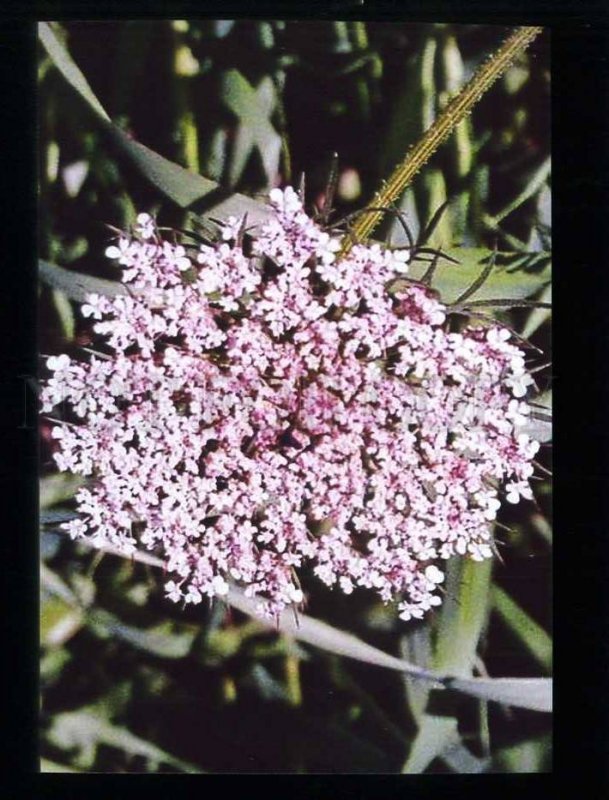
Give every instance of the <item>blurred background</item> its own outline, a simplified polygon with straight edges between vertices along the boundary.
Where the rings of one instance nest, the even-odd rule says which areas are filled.
[[[394,673],[307,648],[222,605],[183,610],[163,599],[160,576],[150,567],[93,552],[56,530],[78,484],[72,476],[57,474],[51,457],[50,423],[41,420],[41,508],[46,512],[41,541],[41,751],[44,771],[150,772],[397,773],[402,772],[541,772],[550,770],[550,716],[462,697],[438,707],[433,692]],[[461,86],[510,31],[502,27],[331,21],[68,21],[53,27],[113,121],[133,138],[180,165],[242,193],[262,196],[270,187],[305,180],[307,209],[320,208],[336,152],[338,160],[336,218],[361,208]],[[547,262],[551,245],[550,91],[549,38],[545,31],[502,77],[420,173],[399,202],[412,233],[434,247],[498,248],[523,264]],[[548,479],[535,483],[535,501],[503,510],[496,533],[500,555],[490,575],[473,566],[454,567],[443,612],[421,623],[400,623],[394,610],[362,592],[346,598],[304,575],[310,614],[381,648],[426,666],[458,664],[465,658],[477,675],[542,677],[551,673],[551,491]],[[126,229],[140,210],[157,214],[161,224],[183,227],[192,219],[168,201],[116,149],[41,47],[39,54],[39,254],[42,259],[92,275],[115,277],[103,254],[110,234],[107,224]],[[56,290],[40,287],[40,353],[70,352],[90,339],[77,306]],[[549,312],[519,308],[497,314],[548,355],[550,344]],[[402,226],[389,216],[374,235],[399,245],[408,242]],[[548,397],[550,369],[535,375],[541,393]],[[427,225],[446,200],[447,207],[430,232]],[[551,465],[547,446],[538,459],[547,470]]]

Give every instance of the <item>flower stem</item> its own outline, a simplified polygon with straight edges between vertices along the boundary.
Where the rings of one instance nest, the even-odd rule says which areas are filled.
[[[518,54],[524,50],[542,31],[541,27],[522,26],[515,30],[492,56],[484,62],[471,79],[451,101],[415,146],[411,148],[390,177],[376,193],[370,203],[347,236],[343,240],[340,256],[346,255],[356,241],[366,240],[383,216],[381,212],[372,208],[385,207],[397,200],[417,172],[429,159],[440,145],[466,116],[482,96],[510,65]]]

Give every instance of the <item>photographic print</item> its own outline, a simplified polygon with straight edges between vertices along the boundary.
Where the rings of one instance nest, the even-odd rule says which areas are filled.
[[[551,771],[552,643],[551,632],[552,462],[550,35],[543,27],[391,21],[157,19],[38,22],[37,101],[40,405],[40,751],[42,772],[347,774],[542,773]]]

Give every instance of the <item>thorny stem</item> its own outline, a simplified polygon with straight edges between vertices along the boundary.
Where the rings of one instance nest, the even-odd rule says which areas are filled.
[[[485,299],[475,300],[462,304],[449,304],[450,308],[456,311],[461,310],[466,310],[472,307],[502,307],[511,308],[520,307],[539,308],[552,309],[552,303],[537,301],[531,301],[523,299],[492,299]]]
[[[472,78],[451,101],[419,141],[409,152],[387,181],[372,199],[370,206],[387,206],[398,199],[419,169],[426,163],[440,145],[466,116],[482,96],[510,65],[518,54],[522,52],[542,31],[541,27],[522,26],[515,30],[492,56],[479,68]],[[379,212],[363,215],[357,222],[348,236],[343,239],[340,257],[347,254],[355,241],[365,240],[375,228],[383,215]]]

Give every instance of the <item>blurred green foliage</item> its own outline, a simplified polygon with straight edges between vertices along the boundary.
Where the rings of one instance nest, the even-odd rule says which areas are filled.
[[[56,526],[69,512],[76,481],[53,470],[48,422],[42,421],[41,635],[41,750],[43,771],[352,773],[431,772],[537,772],[550,770],[550,718],[546,715],[437,691],[402,675],[306,647],[223,605],[183,610],[164,600],[155,568],[97,553],[66,539]],[[337,216],[360,209],[473,70],[500,42],[507,31],[495,27],[366,22],[184,20],[160,21],[67,22],[53,27],[113,121],[134,140],[229,189],[252,195],[305,174],[307,204],[321,206],[334,152],[338,153]],[[548,43],[543,35],[479,104],[406,191],[400,203],[412,236],[455,255],[461,264],[438,264],[438,278],[455,296],[479,274],[490,250],[499,247],[498,268],[474,298],[538,296],[549,269],[550,233],[549,86]],[[457,675],[546,676],[551,668],[550,609],[551,483],[539,480],[534,504],[504,511],[496,532],[500,558],[494,565],[452,565],[443,608],[423,623],[401,624],[394,611],[361,592],[345,598],[304,575],[311,615],[424,667],[443,669]],[[103,257],[109,225],[125,228],[141,209],[158,213],[161,224],[181,227],[193,220],[186,211],[161,195],[105,132],[40,47],[39,66],[39,257],[96,277],[115,278]],[[40,289],[41,353],[69,351],[90,341],[77,306],[59,290]],[[547,355],[550,345],[549,311],[543,309],[484,309],[522,333]],[[380,235],[399,245],[408,239],[400,221],[388,214]],[[540,392],[550,388],[550,369],[536,374]],[[544,469],[552,467],[546,447],[539,456]]]

